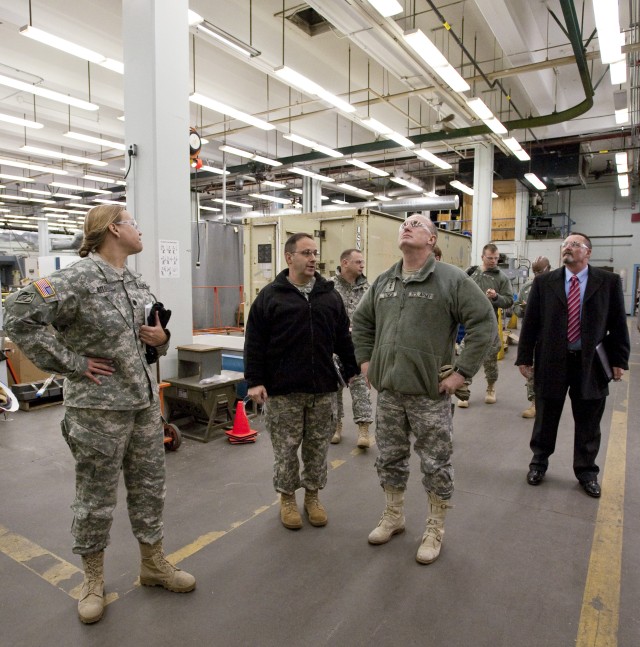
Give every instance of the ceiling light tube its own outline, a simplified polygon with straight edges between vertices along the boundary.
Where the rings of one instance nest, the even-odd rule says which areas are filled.
[[[102,161],[84,157],[72,155],[28,145],[24,145],[20,149],[35,155],[56,159],[62,159],[79,163],[98,166],[108,166],[108,163]]]
[[[335,186],[342,188],[342,189],[353,192],[359,195],[369,196],[373,195],[373,192],[358,188],[354,186],[347,183],[340,183]]]
[[[231,48],[236,52],[248,57],[254,57],[259,56],[261,52],[218,27],[203,19],[199,22],[193,25],[197,33],[205,35],[226,46]]]
[[[367,171],[377,176],[382,177],[388,177],[389,173],[359,160],[354,158],[352,159],[345,160],[345,162]]]
[[[456,188],[464,193],[468,194],[469,195],[474,195],[474,190],[461,182],[457,180],[454,180],[449,183],[452,187]]]
[[[275,188],[280,189],[286,188],[287,185],[283,183],[267,180],[263,180],[262,183],[264,185]]]
[[[221,212],[221,209],[213,207],[209,207],[200,205],[199,207],[199,211],[200,210],[215,212]]]
[[[629,188],[629,176],[626,174],[618,174],[617,177],[619,187],[622,191]]]
[[[72,97],[38,86],[27,83],[8,77],[4,75],[0,75],[0,84],[9,87],[38,96],[79,108],[90,111],[95,111],[99,109],[98,105],[79,99]]]
[[[125,151],[126,147],[124,143],[120,143],[105,139],[71,131],[68,131],[63,135],[72,139],[95,144],[102,147],[115,149]]]
[[[292,188],[294,189],[289,189],[289,191],[295,194],[301,195],[303,194],[303,190],[298,188]]]
[[[524,173],[524,178],[538,190],[546,190],[547,186],[533,173]]]
[[[344,112],[353,113],[357,109],[346,101],[324,89],[323,87],[296,71],[286,66],[282,66],[274,69],[274,74],[289,85],[307,94],[313,95],[318,97],[329,103]]]
[[[100,176],[89,174],[82,175],[82,179],[91,180],[91,181],[107,183],[116,184],[124,186],[127,184],[124,180],[111,177],[104,176]]]
[[[107,199],[101,198],[92,198],[93,202],[101,203],[105,204],[122,205],[126,205],[126,201],[114,200]]]
[[[619,173],[628,173],[628,157],[626,152],[620,152],[615,154],[615,159],[617,171]]]
[[[483,121],[489,119],[494,118],[492,111],[486,105],[482,99],[478,98],[473,98],[466,101],[468,106],[474,113],[477,117]]]
[[[624,41],[624,35],[620,33],[620,24],[619,17],[618,2],[611,2],[611,0],[593,0],[593,6],[594,14],[598,36],[601,60],[603,64],[609,64],[618,61],[621,56],[621,46]]]
[[[397,0],[368,0],[371,5],[384,17],[389,17],[397,14],[402,12],[403,8]]]
[[[42,190],[27,188],[20,188],[19,190],[23,192],[38,195],[44,195],[51,196],[51,192]]]
[[[627,70],[626,57],[623,56],[621,60],[610,64],[609,66],[611,85],[620,85],[626,83],[627,77]]]
[[[191,9],[188,9],[188,22],[189,26],[194,26],[203,22],[204,18]]]
[[[105,190],[83,187],[76,185],[68,184],[54,181],[49,183],[49,186],[51,186],[84,192],[88,192],[107,195],[113,192]]]
[[[399,184],[408,188],[414,191],[423,192],[424,188],[416,184],[402,178],[393,176],[389,178],[393,182]]]
[[[224,175],[229,175],[230,173],[231,172],[215,167],[213,167],[209,165],[204,165],[199,169],[197,170],[201,171],[205,171],[217,174]]]
[[[32,26],[28,25],[20,28],[19,32],[23,35],[42,43],[50,46],[87,61],[94,63],[122,74],[124,73],[124,67],[122,63],[106,57],[102,54],[81,46]]]
[[[337,199],[332,199],[331,202],[336,204],[345,205],[349,204],[348,201]]]
[[[25,202],[29,201],[29,198],[25,196],[6,194],[2,193],[4,194],[0,194],[0,198],[2,198],[2,200],[10,200],[21,201]]]
[[[81,196],[73,195],[65,193],[55,192],[57,193],[52,194],[52,197],[59,198],[78,200],[82,199],[82,197]]]
[[[224,204],[241,207],[242,208],[252,208],[251,204],[236,202],[228,200],[224,200],[219,198],[215,198],[211,201],[217,203]]]
[[[309,139],[292,133],[282,135],[284,138],[322,153],[328,156],[336,158],[343,157],[343,154],[337,151]]]
[[[7,174],[0,173],[0,178],[7,180],[16,181],[20,182],[33,183],[34,181],[33,179],[26,177],[22,176],[18,176]]]
[[[275,126],[263,120],[236,109],[228,105],[198,93],[192,93],[189,97],[189,101],[238,120],[266,131],[275,129]]]
[[[486,125],[496,134],[506,134],[508,131],[506,127],[495,117],[491,119],[483,120]]]
[[[621,197],[628,197],[629,195],[629,189],[621,189],[620,192]]]
[[[441,159],[432,153],[426,150],[422,149],[418,149],[413,151],[417,156],[429,162],[442,169],[451,169],[452,165]]]
[[[391,201],[392,199],[387,196],[383,195],[376,195],[373,197],[377,200],[382,201]]]
[[[51,174],[68,175],[68,171],[58,168],[39,165],[24,162],[9,160],[2,158],[0,161],[0,166],[4,165],[8,166]]]
[[[292,172],[315,179],[322,182],[336,182],[333,178],[316,173],[297,167],[291,167],[290,170]]]
[[[39,129],[45,127],[41,123],[12,116],[4,113],[0,113],[0,121],[17,125],[28,128]]]
[[[219,150],[242,157],[248,158],[257,161],[273,166],[282,166],[282,162],[268,158],[234,147],[225,145],[219,147]]]
[[[56,201],[50,199],[30,198],[27,201],[32,202],[46,204],[56,204]]]
[[[83,204],[77,203],[72,203],[65,205],[68,208],[89,209],[94,208],[90,205]]]
[[[383,124],[377,120],[372,118],[368,118],[361,120],[362,124],[369,129],[379,134],[387,137],[398,143],[402,146],[408,148],[414,147],[415,145],[412,141]]]
[[[252,193],[248,196],[254,198],[268,201],[286,205],[293,204],[291,200],[285,198],[281,198],[274,196],[256,193]]]
[[[512,138],[503,139],[503,143],[513,152],[516,157],[522,161],[526,161],[530,160],[530,156],[523,150],[519,142],[514,137],[510,137]]]

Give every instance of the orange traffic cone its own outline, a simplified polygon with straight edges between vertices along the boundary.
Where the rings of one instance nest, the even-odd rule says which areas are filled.
[[[230,442],[241,440],[247,442],[255,441],[257,435],[257,431],[251,429],[243,401],[239,401],[236,406],[236,410],[232,429],[225,432],[229,437]]]

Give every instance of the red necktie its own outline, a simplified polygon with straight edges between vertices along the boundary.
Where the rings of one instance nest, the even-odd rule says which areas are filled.
[[[580,337],[580,290],[578,277],[574,275],[570,280],[570,286],[568,296],[568,333],[567,338],[569,343],[575,343]]]

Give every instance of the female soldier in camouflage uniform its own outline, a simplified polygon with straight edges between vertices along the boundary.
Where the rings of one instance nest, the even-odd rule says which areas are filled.
[[[119,475],[122,468],[127,489],[127,504],[133,532],[140,544],[142,559],[140,582],[144,585],[159,585],[176,592],[194,590],[195,578],[166,562],[162,549],[165,472],[163,437],[156,380],[145,358],[145,345],[154,346],[159,354],[166,354],[169,338],[156,315],[155,326],[145,325],[145,306],[155,302],[148,285],[126,267],[126,258],[142,250],[141,234],[135,221],[123,207],[107,205],[93,208],[86,215],[83,241],[78,262],[24,288],[7,299],[5,327],[12,339],[41,370],[64,375],[65,416],[62,425],[62,432],[76,462],[76,495],[73,505],[73,552],[81,555],[85,573],[78,608],[80,620],[85,623],[97,622],[102,616],[104,608],[103,560],[116,503]]]

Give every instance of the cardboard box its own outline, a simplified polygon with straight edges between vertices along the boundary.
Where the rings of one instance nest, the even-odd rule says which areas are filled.
[[[11,371],[7,365],[7,370],[9,386],[17,384],[45,381],[50,375],[50,373],[38,369],[22,352],[14,343],[6,338],[4,351],[16,377],[15,381]]]

